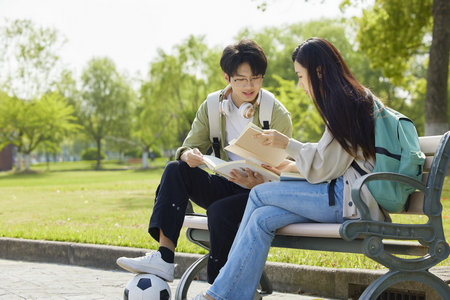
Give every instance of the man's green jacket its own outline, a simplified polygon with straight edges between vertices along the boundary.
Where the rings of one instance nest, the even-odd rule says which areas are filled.
[[[198,110],[189,132],[181,147],[177,149],[176,155],[176,159],[179,159],[183,152],[190,149],[198,148],[204,155],[212,145],[209,135],[209,123],[208,116],[207,101],[205,100],[201,105]],[[292,135],[292,122],[289,113],[282,103],[275,99],[270,126],[271,129],[275,129],[291,138]],[[221,131],[220,142],[220,158],[227,161],[229,160],[226,150],[224,151],[226,136],[225,130],[226,126],[225,123],[226,117],[219,113],[219,119]],[[259,106],[256,107],[253,119],[253,123],[259,127],[262,127],[259,121]]]

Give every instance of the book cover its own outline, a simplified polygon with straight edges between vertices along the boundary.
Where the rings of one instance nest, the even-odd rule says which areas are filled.
[[[293,172],[281,172],[280,177],[280,181],[299,181],[303,180],[306,181],[306,180],[303,175],[299,174],[301,173]]]
[[[254,135],[262,132],[263,130],[251,122],[250,122],[238,138],[231,141],[229,145],[224,149],[242,157],[248,161],[251,161],[257,164],[261,164],[263,163],[275,167],[279,165],[287,156],[286,152],[282,149],[269,146],[265,146],[261,145],[261,140],[257,138],[254,138]]]

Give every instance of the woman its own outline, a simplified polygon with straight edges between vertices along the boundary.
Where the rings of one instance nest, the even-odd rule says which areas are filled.
[[[312,99],[326,126],[323,135],[318,143],[304,143],[291,139],[275,130],[267,130],[262,133],[264,145],[283,148],[296,162],[286,161],[274,171],[297,171],[305,177],[307,181],[288,181],[276,182],[259,185],[251,191],[245,212],[226,264],[222,269],[213,284],[205,294],[198,295],[195,299],[252,299],[264,267],[268,252],[276,230],[291,223],[312,222],[341,223],[347,218],[358,218],[360,214],[351,200],[351,185],[361,175],[351,166],[354,161],[367,172],[371,172],[374,164],[375,148],[373,109],[375,96],[357,81],[335,47],[329,42],[320,38],[310,38],[299,45],[292,54],[295,71],[299,79],[299,85]],[[385,219],[384,215],[368,190],[364,188],[361,195],[368,206],[373,219]]]

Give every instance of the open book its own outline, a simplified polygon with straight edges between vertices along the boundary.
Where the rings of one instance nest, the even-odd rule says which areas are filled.
[[[274,167],[278,166],[285,159],[287,155],[283,149],[267,146],[261,145],[261,139],[252,137],[256,134],[263,132],[263,130],[251,122],[250,121],[246,127],[238,138],[231,141],[229,145],[224,149],[229,151],[247,160],[259,165],[263,163]]]
[[[244,169],[248,168],[254,172],[257,172],[263,176],[265,182],[275,181],[279,181],[280,177],[275,173],[264,168],[259,165],[254,163],[250,161],[243,160],[239,160],[227,162],[221,159],[214,156],[208,155],[204,155],[203,158],[206,165],[210,170],[227,178],[230,178],[230,172],[234,169],[239,170],[242,174],[246,174]]]
[[[292,172],[281,172],[280,176],[275,173],[249,161],[244,160],[240,160],[227,162],[221,159],[214,156],[208,155],[203,156],[206,166],[215,173],[223,176],[226,178],[230,178],[229,173],[234,169],[241,171],[244,175],[245,171],[245,168],[248,168],[254,172],[257,172],[263,176],[265,182],[278,181],[293,181],[306,180],[300,173]],[[240,185],[245,188],[247,187]]]
[[[299,173],[295,172],[281,172],[280,177],[280,181],[295,181],[306,180],[304,176]]]

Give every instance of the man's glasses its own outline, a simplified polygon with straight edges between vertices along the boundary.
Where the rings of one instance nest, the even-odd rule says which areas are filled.
[[[254,76],[250,78],[234,78],[232,79],[235,85],[240,88],[245,87],[248,85],[252,86],[256,86],[261,85],[264,77],[260,75],[261,76]]]

